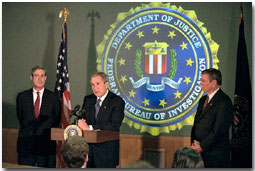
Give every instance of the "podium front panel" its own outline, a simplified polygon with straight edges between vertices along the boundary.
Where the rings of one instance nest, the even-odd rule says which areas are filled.
[[[83,135],[82,135],[88,143],[99,143],[107,141],[119,139],[119,132],[114,131],[100,130],[83,130]],[[66,129],[60,128],[51,128],[51,140],[64,140],[64,130]]]

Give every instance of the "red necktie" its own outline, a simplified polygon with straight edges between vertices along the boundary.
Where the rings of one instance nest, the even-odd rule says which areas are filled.
[[[34,109],[35,114],[35,118],[38,119],[40,108],[39,110],[40,102],[40,96],[38,91],[37,93],[37,98],[35,102]]]
[[[207,105],[209,100],[209,96],[207,94],[207,97],[205,101],[203,107],[203,111]]]

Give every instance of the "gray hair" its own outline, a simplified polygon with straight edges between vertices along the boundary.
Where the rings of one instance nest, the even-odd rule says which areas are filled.
[[[93,74],[92,72],[91,78],[94,77],[95,77],[99,76],[103,79],[104,83],[108,82],[108,76],[103,72],[94,72]]]
[[[34,72],[39,69],[44,70],[45,74],[46,77],[47,73],[47,70],[42,66],[37,65],[35,66],[31,69],[31,76],[33,76]]]
[[[210,81],[210,82],[214,80],[218,81],[217,82],[217,85],[221,85],[222,83],[222,76],[220,71],[214,68],[210,68],[208,69],[207,69],[203,71],[202,70],[202,74],[208,74]]]

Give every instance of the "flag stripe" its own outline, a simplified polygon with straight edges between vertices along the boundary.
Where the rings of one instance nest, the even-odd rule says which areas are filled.
[[[167,65],[167,59],[166,55],[160,55],[162,54],[154,55],[152,54],[148,55],[149,54],[145,55],[145,73],[148,74],[162,74],[166,73]]]
[[[148,74],[149,74],[149,55],[146,54],[145,57],[145,73]]]
[[[158,60],[156,61],[158,62],[157,69],[157,74],[162,74],[162,55],[157,55]]]
[[[167,64],[167,60],[166,55],[162,55],[162,74],[166,73]]]
[[[157,56],[159,55],[153,55],[153,74],[157,75],[155,74],[157,74],[158,63],[157,60],[158,62]]]
[[[153,74],[153,55],[149,55],[149,74]]]

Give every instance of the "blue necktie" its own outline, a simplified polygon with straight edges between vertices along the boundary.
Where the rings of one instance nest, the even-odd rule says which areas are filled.
[[[99,113],[101,99],[99,98],[96,103],[95,106],[95,119],[97,119],[98,111]]]

